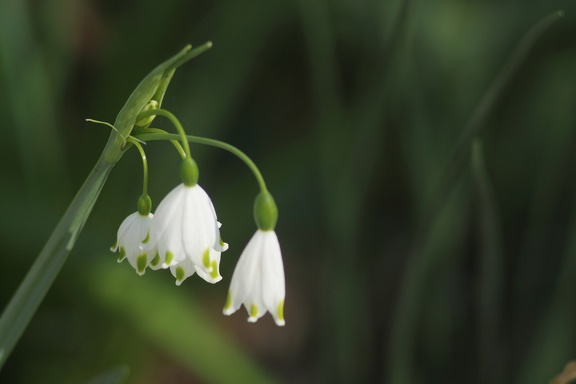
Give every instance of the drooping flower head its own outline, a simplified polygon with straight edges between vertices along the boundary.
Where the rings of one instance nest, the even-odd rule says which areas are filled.
[[[117,235],[117,240],[113,247],[111,247],[111,251],[115,252],[119,250],[118,263],[126,259],[139,275],[144,275],[146,267],[151,264],[154,255],[142,246],[149,241],[150,226],[154,215],[150,212],[151,202],[149,196],[141,196],[138,202],[138,211],[131,214],[123,221],[119,228]]]
[[[267,312],[270,312],[279,327],[285,325],[284,315],[285,281],[282,257],[279,242],[274,229],[277,217],[277,210],[272,196],[268,193],[261,193],[256,199],[254,207],[254,214],[258,229],[249,242],[240,257],[233,274],[228,295],[223,312],[227,316],[237,311],[243,303],[249,315],[248,322],[255,322]]]
[[[221,280],[218,270],[221,252],[227,249],[227,245],[220,240],[219,226],[214,208],[210,199],[206,193],[195,181],[191,183],[187,178],[183,177],[184,183],[180,184],[169,193],[158,206],[151,228],[150,249],[155,250],[157,257],[152,263],[152,268],[171,268],[172,272],[177,279],[177,284],[195,272],[207,281],[214,282]],[[183,163],[183,168],[188,169],[197,167],[191,158],[187,158]]]

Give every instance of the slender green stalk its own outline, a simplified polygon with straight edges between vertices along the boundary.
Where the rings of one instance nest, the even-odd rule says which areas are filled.
[[[223,149],[235,155],[247,165],[252,172],[259,185],[261,192],[265,193],[269,192],[261,173],[255,164],[247,155],[237,148],[227,143],[212,139],[188,135],[185,137],[189,142],[211,146]],[[151,129],[139,130],[135,135],[135,137],[143,141],[164,140],[173,140],[179,138],[179,135],[173,134],[169,134],[159,129],[149,128]]]
[[[171,142],[176,149],[180,155],[182,159],[185,159],[186,157],[186,153],[178,140],[171,140]]]
[[[127,140],[136,147],[140,153],[142,159],[143,173],[143,193],[141,193],[145,196],[147,195],[148,179],[148,168],[146,155],[142,146],[137,139],[131,137]]]
[[[114,164],[106,161],[103,155],[97,163],[74,199],[14,295],[0,318],[0,368],[2,367],[45,296],[65,261],[85,223]]]
[[[188,141],[187,140],[185,131],[178,119],[170,112],[166,110],[160,109],[152,109],[140,113],[137,118],[137,120],[145,119],[146,117],[153,116],[162,116],[168,118],[173,124],[178,132],[180,138],[186,154],[186,156],[191,158],[191,155]]]

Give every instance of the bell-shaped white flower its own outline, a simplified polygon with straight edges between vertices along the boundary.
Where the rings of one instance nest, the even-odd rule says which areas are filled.
[[[285,281],[282,257],[280,247],[276,233],[272,230],[263,230],[259,229],[253,236],[242,253],[235,268],[232,278],[227,300],[223,311],[225,315],[233,314],[243,303],[249,315],[248,322],[255,322],[268,311],[272,314],[277,325],[281,326],[285,325],[283,310],[285,295]]]
[[[150,244],[149,249],[157,255],[152,265],[153,269],[175,267],[173,272],[180,282],[194,272],[198,273],[203,277],[211,277],[207,281],[211,282],[214,278],[210,276],[218,266],[220,253],[226,249],[227,245],[220,240],[219,228],[214,208],[210,199],[204,190],[197,184],[190,186],[181,183],[169,193],[157,207],[150,231]],[[180,266],[181,270],[176,267]]]
[[[143,275],[146,269],[151,263],[154,255],[142,246],[148,242],[150,230],[153,214],[142,215],[138,211],[128,216],[121,224],[117,234],[117,240],[113,247],[111,247],[111,251],[115,252],[119,250],[118,263],[126,259],[139,275]]]

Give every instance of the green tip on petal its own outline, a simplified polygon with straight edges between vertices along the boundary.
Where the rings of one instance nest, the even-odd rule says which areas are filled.
[[[253,210],[254,219],[258,228],[264,231],[274,230],[277,220],[278,216],[278,212],[276,204],[271,194],[267,192],[262,192],[258,194],[255,200]]]
[[[115,252],[116,248],[117,250],[118,244],[117,246],[117,241],[111,246],[110,250],[113,252]]]
[[[230,310],[232,305],[232,295],[230,291],[229,290],[225,304],[224,309],[225,312]]]
[[[117,260],[119,262],[123,261],[126,256],[126,252],[124,247],[122,245],[120,248],[119,256]]]
[[[277,310],[277,324],[281,326],[285,325],[284,314],[284,300],[281,300],[278,305]]]
[[[178,282],[180,282],[184,280],[185,272],[183,268],[179,266],[176,269],[176,278]]]
[[[142,239],[142,244],[145,244],[149,242],[150,238],[150,234],[148,231],[147,235],[143,241]]]
[[[173,253],[169,251],[167,251],[165,255],[165,264],[167,264],[167,265],[171,263],[174,257]]]
[[[218,270],[218,266],[216,260],[215,260],[211,262],[212,269],[212,273],[211,271],[210,276],[214,279],[216,279],[220,277]]]
[[[249,322],[251,319],[256,322],[258,314],[258,309],[256,305],[254,304],[252,304],[250,308],[250,317]]]
[[[206,268],[210,268],[211,264],[210,263],[210,253],[209,249],[206,249],[204,253],[203,252],[203,256],[202,260],[203,264]]]
[[[142,254],[137,257],[137,271],[140,275],[144,274],[146,268],[147,260],[147,256],[146,254]]]
[[[157,251],[156,254],[154,258],[151,262],[151,265],[154,267],[158,265],[160,261],[160,257]]]

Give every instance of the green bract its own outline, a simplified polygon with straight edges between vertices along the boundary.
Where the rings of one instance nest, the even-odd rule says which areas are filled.
[[[124,139],[130,135],[137,121],[137,117],[149,104],[151,100],[157,101],[160,108],[166,90],[175,71],[182,64],[212,47],[212,42],[208,42],[193,50],[191,45],[186,46],[183,50],[157,67],[144,78],[132,93],[123,107],[118,114],[113,125],[119,132],[112,132],[105,150],[103,157],[107,163],[116,163],[122,155],[122,150],[124,143]]]

